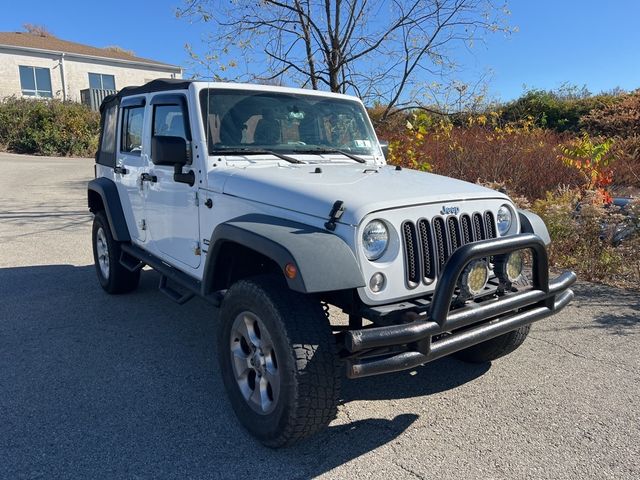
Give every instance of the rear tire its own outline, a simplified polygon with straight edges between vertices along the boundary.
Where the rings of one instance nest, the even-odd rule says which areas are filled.
[[[277,276],[262,276],[237,282],[228,290],[221,307],[217,340],[218,358],[224,383],[233,409],[242,425],[254,436],[267,446],[275,448],[292,444],[324,429],[336,416],[340,389],[340,373],[335,341],[328,321],[320,302],[300,293],[289,290],[284,281]]]
[[[140,277],[140,270],[133,272],[130,271],[120,264],[121,250],[119,242],[115,241],[112,235],[107,218],[103,211],[99,211],[95,215],[93,223],[92,236],[93,253],[97,276],[101,286],[107,293],[114,294],[128,293],[135,290],[138,286]]]
[[[531,325],[527,325],[510,332],[460,351],[454,354],[458,359],[472,363],[484,363],[489,362],[509,354],[518,348],[525,340],[530,330]]]

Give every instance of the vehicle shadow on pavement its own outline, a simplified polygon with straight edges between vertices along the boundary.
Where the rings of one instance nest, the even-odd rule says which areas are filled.
[[[0,478],[36,477],[91,478],[170,477],[223,478],[252,476],[258,471],[268,478],[305,478],[317,476],[396,439],[419,418],[414,414],[401,414],[393,418],[371,418],[343,423],[343,415],[323,433],[289,449],[274,451],[261,446],[241,428],[229,406],[217,368],[215,345],[215,309],[198,298],[180,307],[157,291],[158,274],[144,271],[139,289],[131,295],[109,296],[99,287],[93,266],[50,265],[0,269],[0,408],[3,434],[0,438]],[[415,371],[345,382],[343,401],[398,398],[426,395],[456,387],[483,374],[488,366],[469,366],[453,360],[443,360]]]
[[[593,321],[565,327],[564,330],[581,330],[585,329],[600,330],[613,335],[627,336],[640,333],[640,291],[625,290],[604,285],[589,283],[577,283],[573,288],[577,298],[569,308],[586,309],[590,312],[584,318],[593,318]],[[616,313],[611,312],[613,306],[615,306]]]
[[[471,364],[459,361],[454,358],[443,358],[411,370],[360,379],[349,380],[343,383],[343,398],[345,402],[356,400],[386,400],[431,395],[456,388],[485,374],[491,367],[491,363],[479,364]]]

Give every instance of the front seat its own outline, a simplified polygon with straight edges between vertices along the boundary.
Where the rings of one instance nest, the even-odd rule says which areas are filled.
[[[318,130],[317,119],[311,115],[307,115],[299,124],[299,137],[301,141],[308,145],[318,145],[323,143],[320,134]]]
[[[242,138],[242,130],[237,126],[237,122],[232,112],[230,112],[221,120],[220,131],[220,144],[227,146],[240,145]]]
[[[262,144],[271,145],[280,143],[281,139],[281,131],[279,122],[274,118],[272,113],[268,112],[263,112],[262,118],[257,123],[254,135],[254,144]]]

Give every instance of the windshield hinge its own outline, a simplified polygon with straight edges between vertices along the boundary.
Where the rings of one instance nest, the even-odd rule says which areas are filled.
[[[336,221],[340,219],[346,209],[343,201],[338,200],[334,203],[329,215],[329,220],[325,224],[325,228],[330,231],[334,231],[336,227]]]

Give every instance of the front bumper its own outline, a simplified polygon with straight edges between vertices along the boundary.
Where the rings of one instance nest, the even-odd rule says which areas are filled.
[[[408,312],[404,314],[405,323],[395,325],[348,331],[344,337],[348,378],[356,378],[409,369],[504,334],[558,312],[572,300],[574,293],[568,288],[577,280],[574,272],[565,272],[550,282],[548,275],[548,259],[545,245],[539,237],[531,234],[522,234],[502,238],[486,240],[468,244],[456,250],[446,263],[427,311],[423,313]],[[512,292],[478,303],[472,302],[460,308],[450,309],[460,274],[472,260],[508,253],[519,249],[530,249],[533,257],[532,274],[532,288],[524,291]]]

